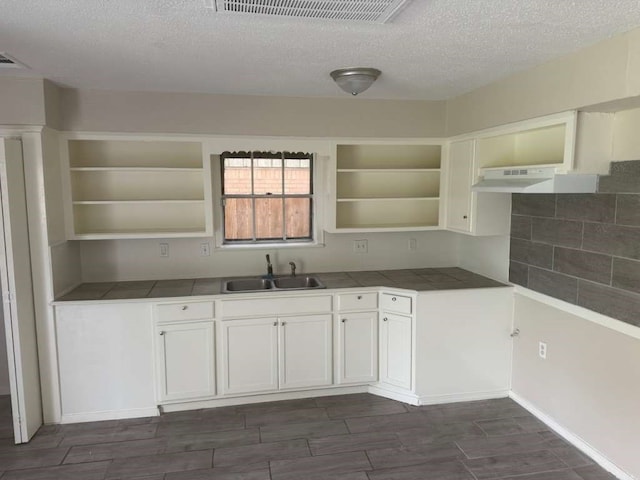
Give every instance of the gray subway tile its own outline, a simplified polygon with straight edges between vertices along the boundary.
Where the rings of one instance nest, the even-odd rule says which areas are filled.
[[[612,176],[603,176],[599,177],[598,186],[598,192],[605,193],[640,193],[640,180],[636,177]]]
[[[621,225],[636,226],[640,226],[640,195],[627,195],[621,194],[617,196],[616,224]]]
[[[615,194],[563,194],[558,195],[556,217],[574,220],[579,220],[608,223],[613,223],[615,218],[616,198]]]
[[[640,326],[640,317],[637,312],[640,312],[640,295],[610,287],[586,281],[579,281],[578,298],[577,304],[583,307],[617,319],[633,325]]]
[[[553,251],[553,247],[550,245],[512,238],[510,244],[510,259],[518,262],[549,269],[552,267]]]
[[[554,245],[570,247],[580,247],[582,240],[583,222],[563,219],[537,218],[532,218],[532,235],[531,239],[536,242],[548,243]]]
[[[512,214],[546,217],[551,217],[555,216],[556,202],[556,194],[512,194]]]
[[[511,215],[511,237],[523,239],[528,240],[532,240],[532,217],[528,216],[520,215]]]
[[[638,177],[638,181],[640,181],[640,160],[628,160],[624,161],[616,161],[610,163],[610,175],[614,176],[633,177]]]
[[[526,287],[528,286],[528,265],[523,263],[518,262],[511,260],[509,267],[509,281],[516,284]]]
[[[575,304],[577,297],[577,279],[568,276],[563,274],[533,267],[529,267],[529,273],[528,288],[535,291],[554,297],[567,302]]]
[[[621,257],[636,259],[640,259],[640,227],[628,227],[609,224],[595,223],[585,223],[584,227],[583,248],[585,250],[599,252]]]
[[[612,286],[640,294],[640,261],[631,260],[619,258],[613,258],[613,275]]]
[[[554,250],[554,265],[553,270],[558,272],[607,285],[611,283],[612,257],[607,255],[572,249],[556,247]]]

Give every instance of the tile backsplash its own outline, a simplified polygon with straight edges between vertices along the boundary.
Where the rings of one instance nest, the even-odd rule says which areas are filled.
[[[593,194],[513,194],[509,281],[545,294],[595,311],[640,327],[640,193],[597,193]]]

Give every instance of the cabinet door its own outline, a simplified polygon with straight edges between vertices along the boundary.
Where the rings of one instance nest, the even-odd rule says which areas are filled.
[[[332,385],[332,339],[331,314],[324,315],[312,315],[287,318],[282,318],[280,322],[280,388],[289,389]]]
[[[342,384],[375,382],[378,377],[378,312],[365,312],[342,315],[338,318],[338,352],[337,359],[339,367],[338,383]]]
[[[380,381],[392,385],[410,390],[412,387],[411,383],[412,373],[412,318],[387,312],[383,312],[380,333],[380,355],[381,359],[380,372]]]
[[[278,322],[276,318],[264,318],[260,319],[222,321],[222,336],[223,388],[225,394],[253,393],[275,391],[278,387],[278,370],[277,366],[278,356]]]
[[[214,321],[202,321],[191,323],[184,323],[162,324],[156,326],[157,336],[159,343],[158,353],[159,357],[159,396],[161,401],[187,399],[212,396],[216,394],[215,381],[214,326]]]
[[[458,230],[468,232],[471,228],[470,218],[471,214],[471,189],[473,170],[474,140],[465,140],[467,141],[451,142],[449,150],[449,163],[447,203],[447,225],[449,229]]]

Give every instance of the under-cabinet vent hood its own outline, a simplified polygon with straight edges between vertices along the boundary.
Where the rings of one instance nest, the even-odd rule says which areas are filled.
[[[557,173],[555,167],[549,168],[527,168],[487,169],[482,172],[483,176],[479,182],[472,186],[472,191],[478,192],[511,193],[595,193],[597,188],[597,175],[585,174],[563,174]]]

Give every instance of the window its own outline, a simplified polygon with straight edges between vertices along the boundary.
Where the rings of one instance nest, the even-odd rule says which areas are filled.
[[[223,244],[243,243],[270,243],[309,242],[313,241],[313,155],[308,153],[272,152],[226,152],[221,155],[222,202],[223,210]]]

